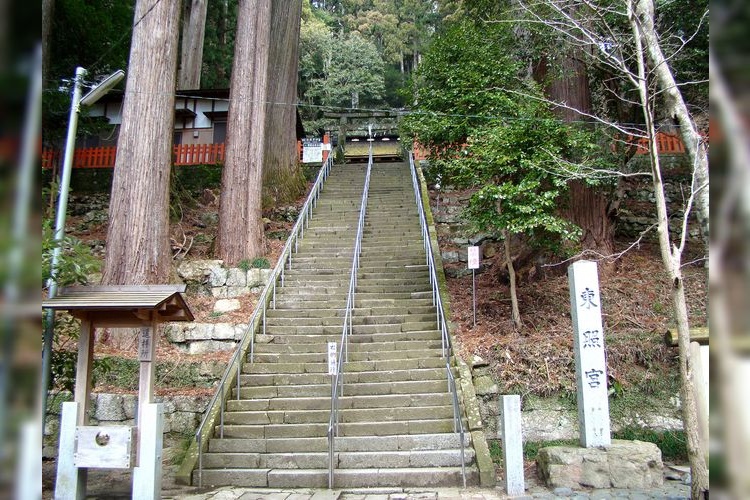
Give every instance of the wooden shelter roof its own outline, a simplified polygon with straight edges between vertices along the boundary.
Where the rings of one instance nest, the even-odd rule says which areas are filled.
[[[116,322],[115,317],[121,319],[126,323],[128,318],[135,322],[142,322],[149,318],[162,322],[193,321],[194,317],[182,295],[186,290],[186,285],[116,285],[114,286],[84,286],[64,287],[54,298],[42,301],[42,307],[57,310],[66,310],[75,316],[91,315],[102,320],[109,318],[115,321],[106,321],[107,323]]]

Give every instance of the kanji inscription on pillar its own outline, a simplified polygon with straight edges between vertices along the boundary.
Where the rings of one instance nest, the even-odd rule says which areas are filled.
[[[577,385],[577,401],[581,446],[586,447],[610,446],[611,442],[606,365],[600,291],[597,268],[597,263],[590,261],[577,261],[569,267],[568,272],[574,339],[574,349]]]

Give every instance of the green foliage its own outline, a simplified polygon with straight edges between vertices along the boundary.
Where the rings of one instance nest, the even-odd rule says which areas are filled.
[[[54,240],[54,231],[51,220],[44,219],[42,229],[42,284],[45,288],[48,280],[52,276],[51,263],[55,248],[59,248],[60,254],[57,265],[55,277],[58,287],[76,284],[86,284],[90,275],[99,271],[101,262],[93,256],[89,247],[76,238],[68,235],[64,236],[62,240]]]
[[[270,263],[268,259],[264,257],[260,257],[253,259],[253,260],[251,264],[251,268],[262,269],[269,269],[270,267]]]
[[[679,89],[688,105],[697,113],[707,111],[709,59],[708,55],[709,43],[709,18],[703,16],[709,9],[708,0],[694,0],[690,2],[678,2],[666,0],[655,0],[656,28],[660,35],[660,40],[665,54],[670,61],[675,78],[680,83],[693,82]]]
[[[549,446],[576,446],[579,444],[578,440],[568,439],[564,439],[560,440],[555,440],[539,442],[523,442],[524,457],[528,460],[535,460],[540,449]]]
[[[51,49],[47,71],[47,81],[43,82],[43,141],[45,145],[60,147],[66,132],[71,100],[72,82],[77,66],[84,67],[87,71],[84,81],[83,94],[87,92],[89,86],[117,69],[126,69],[129,57],[131,28],[133,21],[133,1],[89,0],[57,0],[54,5],[54,14],[50,45]],[[87,110],[82,106],[77,137],[96,134],[106,125],[100,119],[87,118]]]
[[[237,265],[238,268],[246,272],[250,269],[252,268],[252,264],[250,260],[248,259],[242,259]]]
[[[372,106],[381,103],[385,88],[383,73],[383,61],[375,45],[358,34],[335,34],[324,25],[319,22],[302,23],[300,50],[300,92],[305,103],[314,106],[303,108],[306,128],[314,130],[323,126],[325,122],[321,118],[318,106],[351,108]]]
[[[59,248],[59,256],[56,271],[54,275],[58,287],[79,284],[87,284],[89,275],[99,271],[100,261],[93,256],[90,248],[74,237],[67,235],[61,240],[54,240],[53,222],[49,219],[44,219],[42,224],[42,288],[46,289],[48,281],[52,276],[51,263],[55,249]],[[75,381],[75,374],[77,353],[60,347],[57,341],[63,328],[72,338],[77,338],[77,329],[75,325],[68,324],[71,318],[63,320],[56,316],[55,343],[58,348],[53,349],[51,357],[51,386],[73,391]]]
[[[580,238],[580,229],[560,216],[559,203],[571,178],[586,178],[585,173],[602,162],[605,156],[591,133],[565,126],[551,114],[541,100],[541,91],[527,76],[519,58],[509,48],[518,42],[509,24],[485,24],[463,21],[453,25],[435,41],[415,77],[414,97],[418,110],[402,121],[402,133],[431,148],[430,166],[427,172],[431,180],[464,188],[477,188],[463,215],[477,230],[526,235],[531,243],[558,251],[569,247]]]
[[[521,78],[523,71],[519,62],[508,49],[513,43],[512,32],[504,25],[483,25],[465,21],[453,26],[434,40],[421,65],[415,73],[411,101],[415,103],[415,113],[407,116],[402,123],[402,135],[418,138],[423,145],[444,147],[447,154],[456,153],[463,141],[476,130],[502,118],[511,119],[521,115],[516,108],[518,100],[505,89],[525,90],[529,88],[528,82]]]
[[[203,60],[201,79],[201,88],[215,89],[228,88],[232,65],[237,18],[237,0],[227,0],[226,2],[210,5],[207,11],[205,30]]]

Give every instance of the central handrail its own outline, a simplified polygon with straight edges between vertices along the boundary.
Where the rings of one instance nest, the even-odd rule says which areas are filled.
[[[448,382],[448,388],[452,396],[454,413],[454,432],[459,433],[462,476],[464,489],[466,485],[464,441],[465,435],[458,397],[455,378],[450,366],[450,357],[452,350],[452,345],[439,286],[429,230],[424,211],[419,180],[418,180],[412,151],[408,153],[414,193],[418,210],[424,246],[432,291],[433,304],[436,308],[437,324],[441,332],[442,344],[442,354],[446,361],[446,370]]]
[[[236,386],[237,400],[240,400],[241,359],[249,352],[249,361],[253,362],[255,330],[259,327],[258,322],[262,323],[262,330],[265,335],[266,319],[266,311],[270,301],[275,310],[276,302],[276,282],[280,281],[281,286],[284,287],[284,271],[287,265],[292,269],[292,254],[297,251],[299,239],[303,238],[305,226],[309,226],[309,220],[319,197],[324,183],[330,173],[333,161],[332,155],[323,163],[307,198],[300,211],[298,218],[289,235],[277,262],[261,294],[241,341],[229,362],[199,426],[195,433],[195,439],[198,449],[198,486],[202,487],[202,457],[204,445],[204,431],[207,426],[213,429],[216,424],[215,420],[217,410],[219,414],[220,438],[224,436],[224,410],[225,402],[231,389],[230,382],[236,372]]]
[[[369,144],[368,163],[362,195],[356,236],[355,241],[347,299],[340,344],[341,348],[338,352],[336,366],[336,373],[332,375],[331,396],[331,410],[327,434],[329,451],[329,488],[333,489],[334,461],[334,444],[335,438],[338,434],[338,402],[339,396],[343,396],[343,365],[348,359],[348,338],[352,330],[352,320],[359,264],[368,198],[370,179],[373,161],[372,156],[372,142]]]

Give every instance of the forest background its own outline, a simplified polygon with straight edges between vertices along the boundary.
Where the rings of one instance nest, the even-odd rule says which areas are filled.
[[[558,53],[554,37],[546,37],[544,31],[517,29],[504,31],[491,25],[501,19],[508,24],[515,19],[502,17],[502,3],[475,1],[426,2],[425,1],[323,1],[303,2],[300,43],[299,94],[300,109],[308,130],[319,130],[328,125],[322,115],[324,109],[349,108],[422,108],[426,112],[446,112],[414,99],[441,67],[454,64],[460,96],[484,96],[483,102],[496,100],[509,111],[521,101],[527,107],[521,111],[535,115],[544,111],[491,86],[476,86],[470,77],[485,78],[486,64],[501,61],[486,56],[512,56],[498,67],[513,78],[526,76],[525,83],[537,82],[524,92],[535,97],[554,89],[556,82],[581,74],[575,72],[575,54]],[[86,66],[92,79],[126,65],[133,11],[129,2],[56,1],[53,33],[45,71],[44,143],[60,142],[67,112],[67,92],[61,82],[71,77],[75,65]],[[706,2],[658,2],[657,30],[675,51],[670,60],[686,100],[699,125],[707,127],[708,48]],[[205,88],[227,87],[231,69],[233,33],[236,29],[236,1],[209,2],[201,84]],[[612,75],[589,71],[582,87],[590,91],[590,106],[616,122],[638,125],[637,106],[627,106],[627,92],[611,87]],[[588,234],[605,235],[603,240],[595,236],[592,241],[611,254],[615,247],[613,227],[580,227],[580,234],[559,220],[540,219],[541,228],[520,227],[518,233],[525,233],[524,243],[545,232],[585,239]],[[505,54],[463,51],[458,59],[438,61],[447,51],[429,53],[433,44],[439,47],[440,38],[466,41],[489,36],[517,42],[501,46]],[[468,99],[459,103],[449,142],[455,145],[475,124],[471,122],[497,110],[477,109],[478,100]],[[609,222],[616,225],[616,211],[612,211],[612,193],[617,194],[617,183],[594,183],[594,199],[605,216],[595,218],[594,225]],[[437,130],[424,119],[407,125],[405,132],[424,136]],[[486,220],[486,211],[479,210],[473,218],[477,224],[508,225],[508,220]],[[94,121],[82,120],[82,134],[94,132],[100,126]],[[446,163],[446,169],[433,174],[432,183],[439,183],[452,166]],[[658,123],[670,131],[670,116],[655,116]],[[553,249],[555,257],[563,257],[579,248]],[[531,129],[517,129],[509,131],[526,138]],[[570,142],[551,145],[562,151],[570,148]],[[608,94],[618,94],[626,99],[610,100]],[[420,73],[422,61],[434,61]],[[558,128],[551,117],[545,117],[545,123]],[[497,151],[496,144],[478,144]],[[546,135],[559,138],[556,128]],[[560,193],[546,194],[548,202]],[[555,242],[544,234],[543,243]],[[627,150],[620,166],[627,165]],[[536,184],[546,185],[546,180],[535,179]],[[520,214],[529,208],[520,204]],[[576,219],[573,207],[569,219]]]

